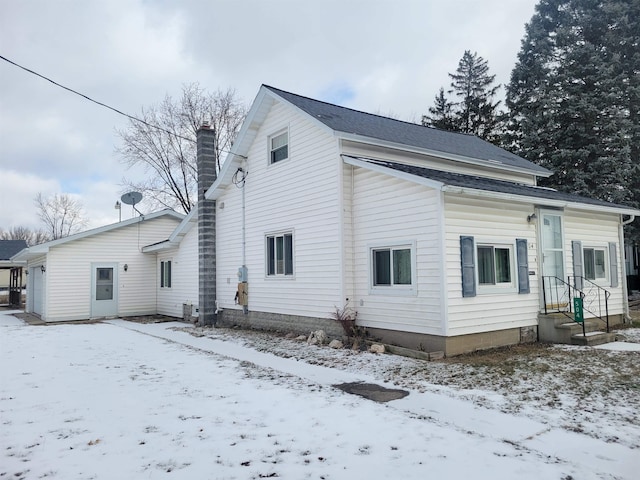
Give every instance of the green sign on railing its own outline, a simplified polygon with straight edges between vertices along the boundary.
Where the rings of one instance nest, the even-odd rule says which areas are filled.
[[[580,297],[574,297],[573,301],[574,311],[574,318],[575,322],[579,323],[583,323],[584,322],[583,299]]]

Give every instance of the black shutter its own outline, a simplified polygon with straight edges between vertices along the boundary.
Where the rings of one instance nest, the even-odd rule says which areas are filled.
[[[518,294],[525,294],[530,293],[529,275],[528,258],[528,248],[526,239],[516,239],[517,260],[518,270]]]
[[[474,237],[470,236],[460,236],[461,260],[462,282],[462,297],[472,297],[476,296],[475,267],[474,242]]]

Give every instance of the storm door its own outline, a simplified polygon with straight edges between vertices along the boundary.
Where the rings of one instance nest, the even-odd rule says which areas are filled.
[[[117,264],[92,264],[91,318],[112,317],[117,315]]]
[[[563,220],[562,215],[555,213],[541,213],[540,231],[541,235],[542,259],[542,269],[544,288],[544,301],[548,309],[563,310],[567,308],[570,300],[565,275],[563,229]]]

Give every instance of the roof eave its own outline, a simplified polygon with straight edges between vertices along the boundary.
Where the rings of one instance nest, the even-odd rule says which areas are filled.
[[[138,223],[146,220],[150,220],[164,216],[169,216],[181,220],[185,217],[184,215],[169,209],[165,209],[157,212],[154,212],[130,219],[77,233],[72,235],[47,242],[28,248],[30,257],[46,254],[51,247],[88,237]]]
[[[539,169],[528,169],[505,165],[497,161],[485,160],[453,154],[436,150],[417,147],[399,143],[391,142],[357,134],[340,131],[336,131],[337,137],[341,139],[383,147],[391,148],[407,152],[423,154],[476,166],[481,166],[503,171],[514,173],[519,173],[541,177],[549,177],[554,173],[542,167]]]
[[[560,208],[568,208],[593,212],[610,213],[635,216],[640,215],[640,210],[633,209],[629,207],[621,206],[610,206],[560,200],[524,195],[519,195],[500,192],[447,185],[443,187],[443,192],[479,197],[489,198],[512,202],[525,203],[530,203],[541,206]]]
[[[372,163],[368,161],[362,160],[355,157],[343,154],[341,156],[344,163],[394,177],[400,179],[423,185],[435,189],[440,190],[444,187],[443,183],[434,180],[389,168],[385,166]]]
[[[49,250],[49,246],[42,246],[46,244],[40,244],[42,245],[37,245],[24,249],[20,252],[11,257],[10,261],[15,262],[27,262],[34,258],[36,258],[46,254]]]
[[[25,266],[27,262],[26,261],[26,260],[17,261],[13,261],[12,259],[8,260],[0,260],[0,267],[5,267],[3,268],[12,267],[18,267]]]
[[[174,242],[167,240],[153,245],[146,246],[142,248],[142,253],[155,253],[160,251],[169,250],[175,248],[179,246],[179,242]]]

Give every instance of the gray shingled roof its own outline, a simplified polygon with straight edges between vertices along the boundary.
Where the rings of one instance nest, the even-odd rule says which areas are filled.
[[[552,172],[477,137],[472,135],[450,132],[354,110],[290,93],[265,85],[264,87],[302,110],[335,131],[391,142],[403,145],[492,162],[503,166],[527,170],[536,175],[549,176]]]
[[[375,160],[359,157],[344,156],[348,158],[354,158],[363,161],[420,177],[430,179],[448,186],[453,186],[529,197],[562,201],[615,208],[633,208],[600,200],[562,192],[547,188],[476,176],[443,171],[386,161]]]
[[[11,257],[25,248],[27,248],[27,244],[25,240],[0,240],[0,261],[5,261],[10,260]]]

